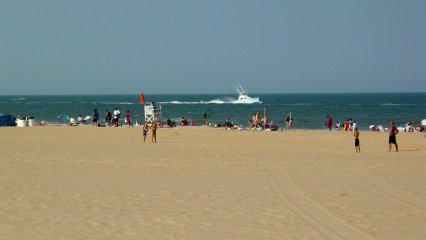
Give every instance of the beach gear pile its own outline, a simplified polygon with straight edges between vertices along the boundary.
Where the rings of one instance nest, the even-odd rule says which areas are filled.
[[[3,126],[16,126],[16,119],[13,115],[9,114],[0,114],[0,127]]]

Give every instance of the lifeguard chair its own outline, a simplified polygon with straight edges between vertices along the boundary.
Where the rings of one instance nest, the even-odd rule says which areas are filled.
[[[145,123],[151,124],[155,119],[157,122],[161,122],[162,116],[161,105],[154,103],[156,102],[153,102],[149,103],[145,103],[144,108]]]

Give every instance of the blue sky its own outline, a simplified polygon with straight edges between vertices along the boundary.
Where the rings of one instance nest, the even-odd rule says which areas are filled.
[[[244,1],[240,0],[220,1],[94,1],[80,0],[67,1],[51,0],[23,1],[2,0],[0,4],[0,95],[9,94],[126,94],[137,93],[141,90],[148,94],[167,93],[234,93],[232,82],[238,82],[253,93],[399,92],[426,92],[426,1],[407,0],[307,1]]]

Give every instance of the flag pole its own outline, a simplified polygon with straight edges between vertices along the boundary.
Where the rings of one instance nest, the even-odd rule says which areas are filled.
[[[263,125],[263,129],[265,129],[266,125],[266,109],[264,106],[264,112]]]

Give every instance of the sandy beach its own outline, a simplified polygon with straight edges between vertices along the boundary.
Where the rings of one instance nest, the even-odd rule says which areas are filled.
[[[0,231],[3,239],[354,239],[426,239],[426,140],[424,133],[398,133],[399,152],[388,152],[387,132],[360,132],[361,154],[355,154],[352,132],[305,131],[269,132],[234,131],[213,128],[191,127],[158,130],[158,144],[152,144],[149,133],[147,143],[143,143],[141,128],[57,127],[10,128],[0,128],[0,190]]]

